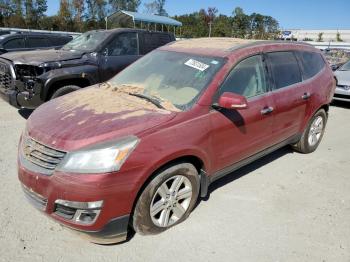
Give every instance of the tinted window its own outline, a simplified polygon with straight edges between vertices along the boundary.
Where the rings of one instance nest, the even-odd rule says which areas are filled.
[[[3,46],[5,49],[11,49],[24,48],[24,42],[23,38],[15,38],[17,39],[12,39],[6,42]]]
[[[268,55],[271,67],[272,73],[275,83],[275,88],[278,89],[289,86],[302,81],[300,70],[295,56],[292,52],[277,52],[275,53],[269,53]]]
[[[169,35],[168,34],[154,33],[145,33],[144,36],[144,43],[145,41],[144,52],[145,54],[153,50],[170,42],[171,40]]]
[[[232,92],[247,97],[247,98],[259,95],[265,93],[267,89],[263,60],[262,56],[258,55],[246,59],[241,62],[232,70],[222,86],[220,90],[220,95],[225,92]]]
[[[27,40],[27,47],[32,48],[48,47],[49,45],[49,44],[45,38],[41,37],[28,37]]]
[[[66,44],[67,43],[72,40],[72,38],[66,37],[51,37],[50,39],[51,45],[56,46],[62,46]]]
[[[305,79],[308,79],[314,76],[324,68],[325,64],[325,63],[321,55],[317,53],[309,52],[298,52],[299,57],[302,62],[304,75]]]
[[[108,56],[112,56],[131,55],[138,55],[138,44],[137,33],[124,33],[117,35],[107,46]]]

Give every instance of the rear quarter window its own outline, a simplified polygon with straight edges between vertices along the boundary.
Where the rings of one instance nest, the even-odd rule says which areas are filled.
[[[325,64],[325,62],[321,55],[322,54],[317,53],[304,51],[299,51],[301,52],[297,52],[298,55],[303,67],[304,78],[307,79],[311,78],[317,74],[324,68]]]
[[[273,53],[269,53],[268,56],[271,69],[273,78],[275,83],[275,88],[278,89],[292,85],[301,82],[302,80],[300,69],[296,58],[293,52],[277,52]]]

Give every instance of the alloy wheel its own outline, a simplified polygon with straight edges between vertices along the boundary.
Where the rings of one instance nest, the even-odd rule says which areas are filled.
[[[182,218],[188,209],[192,198],[192,186],[190,180],[186,177],[181,175],[177,175],[170,178],[161,184],[158,188],[152,199],[150,207],[150,214],[153,222],[156,226],[163,227],[168,227],[172,225]]]

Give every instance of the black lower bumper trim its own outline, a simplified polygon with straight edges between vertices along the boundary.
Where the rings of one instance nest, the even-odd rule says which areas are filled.
[[[20,107],[17,102],[17,91],[12,89],[2,89],[1,87],[0,94],[1,98],[7,102],[11,105],[17,108],[21,108]]]
[[[111,220],[104,226],[104,228],[99,231],[85,231],[79,230],[72,228],[77,232],[82,234],[90,240],[91,242],[99,244],[112,244],[124,241],[127,239],[127,236],[129,220],[130,215],[123,215],[125,216],[118,217]]]

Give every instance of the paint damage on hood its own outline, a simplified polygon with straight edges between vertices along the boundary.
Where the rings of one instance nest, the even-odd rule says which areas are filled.
[[[27,133],[34,139],[48,146],[65,151],[71,151],[79,149],[89,145],[125,137],[131,135],[137,135],[144,131],[166,122],[172,119],[176,116],[177,112],[172,110],[160,109],[146,100],[128,94],[124,92],[117,92],[108,85],[97,85],[60,97],[44,104],[34,111],[28,120],[27,125]]]
[[[70,60],[77,59],[81,58],[84,53],[76,51],[71,51],[59,49],[60,50],[50,49],[49,50],[31,51],[15,52],[11,52],[3,54],[2,57],[3,58],[13,62],[15,64],[39,65],[43,63],[65,61]]]

